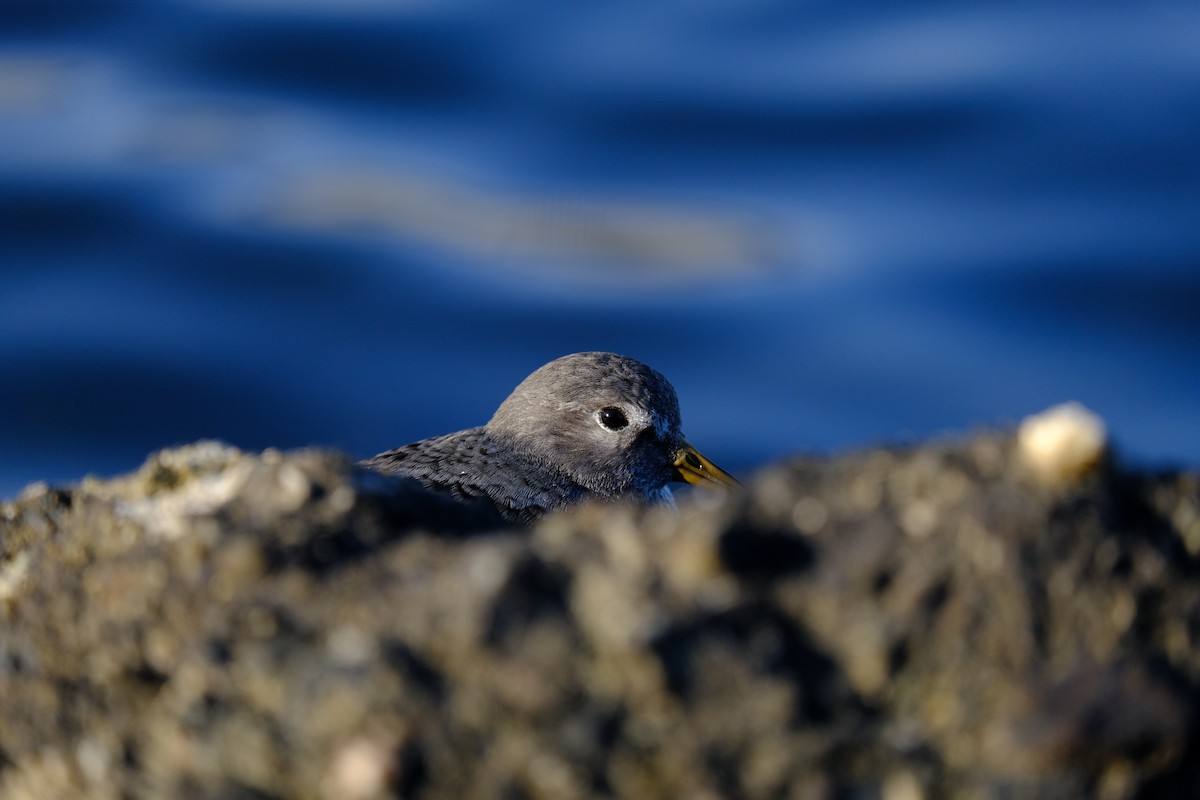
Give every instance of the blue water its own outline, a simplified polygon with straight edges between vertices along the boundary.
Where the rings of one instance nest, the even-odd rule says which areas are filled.
[[[1080,400],[1102,415],[1129,462],[1200,466],[1200,4],[1188,2],[844,2],[550,3],[223,0],[217,3],[8,0],[0,13],[0,498],[35,480],[62,482],[134,469],[152,449],[212,436],[249,449],[329,444],[360,455],[481,422],[528,371],[561,353],[613,349],[648,361],[676,383],[690,440],[737,474],[794,451],[833,451],[1012,422],[1061,400]]]

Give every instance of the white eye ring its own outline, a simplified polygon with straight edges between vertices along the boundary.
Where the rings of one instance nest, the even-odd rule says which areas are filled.
[[[602,427],[611,430],[620,430],[628,426],[629,422],[627,416],[620,408],[609,406],[603,408],[598,411],[596,416],[597,420]]]

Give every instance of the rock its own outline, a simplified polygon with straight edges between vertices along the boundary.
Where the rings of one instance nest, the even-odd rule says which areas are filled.
[[[1107,452],[1107,436],[1106,427],[1101,419],[1078,403],[1071,402],[1062,404],[1027,418],[1020,425],[1017,435],[1019,450],[1026,464],[1039,479],[1049,485],[1070,483],[1095,468]]]
[[[35,484],[0,511],[0,797],[25,798],[685,798],[1180,797],[1200,794],[1197,689],[1200,683],[1200,475],[1123,470],[1110,458],[1047,483],[1030,467],[1015,434],[985,433],[957,441],[823,458],[798,458],[759,473],[740,496],[684,498],[679,511],[592,506],[549,516],[531,530],[507,530],[483,509],[454,505],[405,482],[358,471],[340,454],[313,452],[249,454],[209,442],[162,452],[132,476],[57,489]]]

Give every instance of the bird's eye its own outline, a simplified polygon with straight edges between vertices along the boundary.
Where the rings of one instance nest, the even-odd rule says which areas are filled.
[[[629,424],[626,415],[621,409],[614,407],[604,407],[598,413],[598,419],[601,425],[606,428],[612,430],[619,430],[625,428]]]

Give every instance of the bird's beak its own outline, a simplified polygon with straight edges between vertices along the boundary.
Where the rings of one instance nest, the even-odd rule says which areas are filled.
[[[684,441],[678,451],[674,462],[676,479],[694,485],[700,485],[710,488],[714,485],[726,489],[732,489],[741,486],[739,482],[699,453],[693,446]]]

